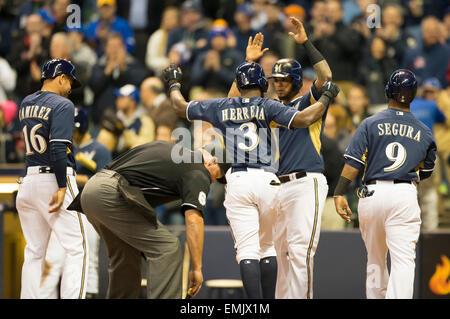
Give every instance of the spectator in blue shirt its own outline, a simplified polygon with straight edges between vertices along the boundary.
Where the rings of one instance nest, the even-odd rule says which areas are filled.
[[[92,22],[87,26],[85,35],[88,42],[97,52],[98,56],[102,56],[104,49],[104,45],[109,33],[112,31],[121,35],[126,46],[128,53],[133,54],[135,47],[135,40],[133,31],[126,20],[116,15],[116,0],[97,0],[97,5],[100,17],[97,21]]]
[[[195,59],[191,74],[192,85],[200,85],[206,88],[215,88],[223,91],[223,88],[231,86],[235,77],[235,71],[239,64],[243,62],[244,56],[239,52],[233,48],[227,47],[227,40],[230,31],[226,28],[220,27],[212,28],[209,34],[209,41],[210,49],[200,55]]]
[[[431,16],[426,18],[422,22],[422,32],[423,44],[420,44],[416,47],[406,51],[405,57],[403,65],[414,72],[419,81],[419,82],[431,77],[436,77],[440,82],[441,86],[447,87],[446,74],[449,64],[449,58],[450,52],[449,48],[445,43],[441,43],[442,39],[441,33],[440,22],[437,18]]]
[[[434,132],[434,125],[437,123],[445,123],[446,117],[439,108],[435,100],[437,94],[441,88],[441,85],[438,79],[434,78],[430,78],[425,80],[419,90],[418,96],[413,101],[410,106],[411,112],[423,123]],[[435,178],[428,178],[430,179],[421,180],[418,186],[418,194],[419,204],[421,209],[422,229],[427,230],[432,230],[438,228],[439,222],[438,197],[437,186],[435,183]]]
[[[195,58],[196,54],[202,51],[207,46],[208,32],[204,25],[203,11],[201,6],[198,2],[187,0],[181,6],[180,26],[172,30],[169,34],[167,44],[166,52],[169,53],[173,46],[181,42],[192,51],[191,61]]]
[[[435,92],[439,92],[441,89],[441,85],[438,79],[434,78],[430,78],[424,81],[420,89],[419,96],[414,99],[410,106],[411,112],[422,122],[433,131],[433,128],[436,123],[445,123],[446,119],[445,115],[438,107],[434,96]]]
[[[243,54],[245,54],[248,40],[251,35],[254,39],[255,35],[261,30],[256,30],[251,27],[251,23],[254,12],[250,3],[244,2],[238,6],[234,15],[234,19],[236,26],[232,28],[232,30],[236,38],[236,49]],[[263,47],[270,47],[270,44],[266,40]]]

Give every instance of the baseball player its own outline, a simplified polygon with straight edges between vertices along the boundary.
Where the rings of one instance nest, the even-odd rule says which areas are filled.
[[[88,246],[85,229],[86,217],[78,212],[66,209],[78,192],[75,177],[75,162],[72,145],[72,135],[74,127],[74,105],[68,98],[72,88],[81,86],[75,75],[75,68],[70,62],[60,59],[48,60],[43,66],[41,77],[42,89],[24,98],[19,109],[19,117],[24,137],[26,152],[26,174],[19,187],[16,203],[21,225],[26,242],[22,272],[21,298],[40,298],[40,285],[46,251],[51,231],[53,231],[66,253],[62,276],[60,292],[61,298],[85,298],[86,290],[86,278],[88,262]]]
[[[412,298],[415,266],[415,248],[420,232],[421,221],[416,188],[417,183],[431,176],[436,156],[436,145],[431,130],[414,117],[410,111],[410,104],[416,95],[417,83],[415,76],[410,70],[400,69],[393,72],[386,86],[386,95],[388,99],[388,108],[364,120],[357,129],[344,156],[346,161],[334,193],[335,204],[337,213],[348,222],[352,213],[345,197],[348,186],[361,169],[365,170],[362,179],[363,185],[358,191],[359,202],[358,207],[359,225],[368,255],[366,285],[366,298]],[[389,274],[386,263],[388,249],[391,257],[391,269]]]
[[[89,178],[102,169],[105,165],[111,161],[111,154],[105,146],[94,140],[88,131],[89,121],[86,110],[80,107],[75,107],[74,129],[73,136],[74,151],[77,169],[76,179],[77,185],[81,191]],[[61,276],[66,255],[64,250],[58,241],[53,231],[48,246],[45,261],[45,269],[43,279],[41,286],[41,298],[46,299],[54,299],[58,298],[58,293],[57,289]],[[98,297],[99,287],[98,264],[98,256],[100,240],[99,236],[89,221],[85,222],[86,237],[89,245],[89,270],[87,276],[86,298],[90,299]]]
[[[279,299],[291,298],[295,299],[312,298],[313,290],[313,259],[319,240],[321,216],[328,190],[327,180],[323,174],[324,164],[321,152],[321,136],[327,111],[320,118],[309,127],[292,130],[279,127],[279,147],[280,155],[277,175],[281,183],[281,190],[279,195],[280,205],[275,225],[274,242],[277,255],[278,272],[275,297]],[[302,78],[302,68],[300,63],[293,59],[280,59],[273,66],[270,78],[274,78],[274,86],[279,99],[288,107],[297,110],[304,110],[319,99],[321,88],[326,82],[331,80],[331,71],[325,59],[309,40],[302,24],[298,19],[291,17],[290,21],[296,28],[296,32],[289,33],[298,44],[302,44],[312,63],[318,77],[311,88],[310,92],[302,96],[300,92],[303,83]],[[260,58],[266,49],[262,50],[263,35],[257,35],[254,41],[250,40],[247,49],[246,61],[254,61]],[[229,96],[237,91],[230,90]]]
[[[274,173],[276,169],[274,161],[277,152],[272,150],[276,140],[276,134],[273,138],[270,128],[272,122],[290,128],[306,127],[318,120],[337,93],[338,87],[329,82],[318,102],[302,111],[284,107],[281,103],[261,97],[268,88],[268,83],[260,64],[245,62],[236,69],[236,85],[241,93],[241,97],[186,102],[180,92],[181,71],[172,65],[162,71],[170,91],[170,97],[177,114],[191,120],[201,120],[209,122],[223,136],[227,153],[233,154],[232,167],[227,173],[227,190],[224,204],[235,242],[236,255],[245,289],[249,298],[274,298],[276,275],[266,275],[267,258],[273,260],[276,255],[273,245],[272,230],[276,210],[278,205],[278,192],[280,188],[280,182]],[[277,266],[269,263],[269,274]]]

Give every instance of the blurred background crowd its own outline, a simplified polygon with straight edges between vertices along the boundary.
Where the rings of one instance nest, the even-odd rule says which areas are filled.
[[[101,135],[103,118],[117,118],[123,125],[123,129],[114,131],[116,139],[107,145],[114,156],[134,146],[155,140],[172,141],[172,131],[179,127],[191,129],[194,148],[208,142],[201,138],[209,124],[195,125],[177,117],[171,110],[161,78],[161,70],[171,62],[181,67],[184,75],[182,94],[191,101],[226,96],[234,79],[235,69],[244,59],[249,37],[261,31],[264,36],[264,47],[271,48],[260,60],[266,75],[270,75],[274,62],[280,58],[295,58],[303,65],[303,92],[307,92],[316,77],[303,48],[287,34],[293,27],[286,18],[293,15],[302,21],[310,39],[326,59],[333,73],[333,80],[341,87],[341,93],[328,111],[322,138],[325,173],[330,187],[328,204],[324,211],[322,227],[326,229],[339,229],[358,226],[356,217],[351,225],[345,225],[333,210],[332,195],[343,164],[343,154],[353,133],[362,120],[386,106],[384,86],[393,70],[401,67],[410,69],[416,73],[420,86],[417,97],[411,107],[413,113],[434,131],[439,151],[437,167],[431,181],[419,188],[420,203],[424,212],[423,227],[429,229],[450,225],[443,213],[450,208],[448,201],[450,138],[450,9],[448,0],[218,0],[36,0],[32,1],[0,0],[0,163],[20,163],[24,161],[25,148],[17,117],[17,107],[25,96],[40,89],[41,64],[49,58],[65,58],[75,64],[77,75],[83,85],[73,91],[70,97],[74,104],[88,111],[90,122],[89,132],[95,139]],[[223,203],[224,187],[216,183],[209,194],[205,224],[226,225]],[[182,224],[183,220],[175,204],[157,208],[163,223]],[[357,199],[353,191],[348,196],[356,212]],[[277,98],[271,84],[267,96]]]

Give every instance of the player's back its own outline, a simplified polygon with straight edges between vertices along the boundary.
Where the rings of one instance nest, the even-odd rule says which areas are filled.
[[[377,180],[401,180],[410,181],[419,179],[419,169],[423,169],[426,158],[430,147],[435,144],[432,132],[410,112],[400,111],[400,110],[388,108],[370,117],[363,121],[354,136],[355,143],[351,143],[346,153],[346,156],[363,163],[365,162],[364,181]],[[363,154],[361,158],[352,157],[352,154]],[[364,144],[363,140],[368,141]]]
[[[193,101],[189,103],[187,111],[187,119],[199,119],[210,122],[213,126],[224,138],[224,143],[228,153],[233,155],[233,167],[265,167],[267,170],[275,172],[277,170],[275,158],[277,144],[272,142],[273,133],[271,127],[275,123],[288,127],[291,123],[297,111],[293,109],[286,108],[279,102],[269,99],[256,96],[248,98],[244,97],[240,97],[216,99],[201,101]]]
[[[73,120],[74,108],[73,103],[69,100],[55,93],[46,91],[38,91],[25,97],[20,106],[19,111],[19,118],[24,136],[26,152],[26,167],[35,166],[49,166],[51,162],[50,147],[49,142],[56,141],[67,143],[71,147],[74,124]],[[68,166],[74,167],[74,162],[73,155],[69,155]]]

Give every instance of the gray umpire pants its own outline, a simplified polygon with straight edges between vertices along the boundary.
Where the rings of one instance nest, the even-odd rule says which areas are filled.
[[[159,222],[156,229],[149,220],[123,197],[118,188],[118,183],[121,176],[112,171],[104,170],[91,177],[83,189],[81,197],[81,206],[88,219],[106,243],[109,257],[109,284],[106,298],[139,298],[142,277],[141,272],[141,261],[142,253],[145,257],[147,265],[147,299],[160,299],[167,298],[178,299],[182,297],[182,252],[178,238]]]

